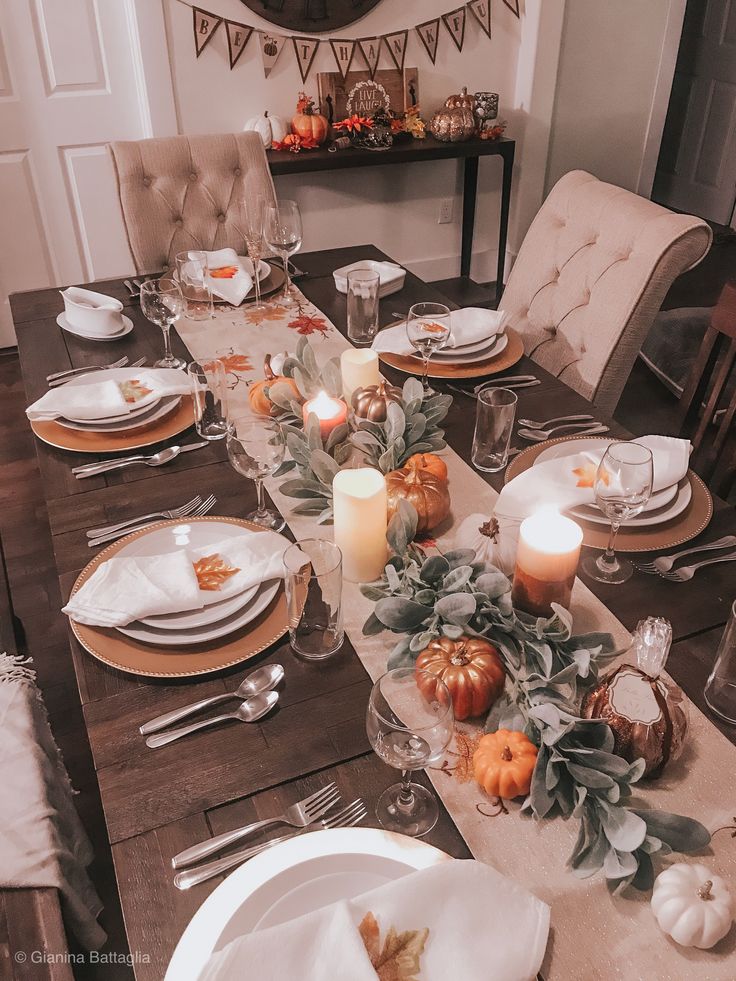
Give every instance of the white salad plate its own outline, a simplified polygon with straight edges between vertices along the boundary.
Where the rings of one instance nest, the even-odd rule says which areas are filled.
[[[180,939],[167,969],[164,981],[195,981],[201,974],[211,956],[236,939],[254,931],[278,925],[337,902],[349,899],[415,872],[452,859],[449,855],[422,841],[386,831],[368,828],[348,828],[314,832],[276,845],[237,868],[210,895],[195,914]]]
[[[76,422],[60,417],[54,420],[65,428],[83,432],[90,432],[111,433],[124,432],[148,425],[176,409],[181,400],[181,396],[174,395],[166,397],[139,413],[135,413],[132,419],[128,421],[110,422]]]
[[[260,587],[257,583],[244,592],[212,604],[201,609],[179,613],[153,616],[136,621],[136,625],[142,624],[157,630],[185,630],[193,628],[200,628],[223,620],[240,610],[254,598]]]
[[[507,334],[495,335],[491,342],[485,341],[485,347],[473,353],[458,352],[458,349],[444,349],[434,353],[433,358],[445,365],[455,365],[470,364],[493,357],[501,353],[508,344]]]
[[[95,384],[112,380],[121,383],[138,378],[145,368],[127,368],[106,369],[99,371],[93,371],[73,378],[65,383],[65,387]],[[130,420],[143,413],[160,401],[159,397],[152,393],[137,400],[129,412],[112,416],[83,419],[68,417],[71,422],[96,423],[94,422],[110,423]]]
[[[458,345],[452,348],[447,346],[432,356],[440,356],[444,357],[456,355],[462,355],[480,352],[486,350],[496,343],[503,332],[498,333],[487,337],[482,340],[463,345]]]
[[[77,328],[69,323],[65,312],[61,312],[56,319],[57,325],[69,333],[83,339],[104,342],[109,342],[117,340],[125,336],[133,330],[134,325],[131,319],[125,315],[121,313],[122,323],[121,329],[113,333],[100,335],[92,334]]]

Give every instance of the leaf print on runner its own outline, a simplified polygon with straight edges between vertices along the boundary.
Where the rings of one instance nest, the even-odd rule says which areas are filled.
[[[249,372],[253,371],[253,366],[249,357],[240,353],[234,353],[218,357],[217,360],[221,362],[226,372]]]
[[[218,553],[203,557],[193,564],[199,587],[203,591],[219,591],[223,583],[241,570],[228,565]]]
[[[420,961],[429,933],[428,928],[397,933],[393,926],[388,930],[382,949],[380,942],[380,929],[373,912],[367,912],[358,928],[371,963],[381,981],[420,981]]]
[[[301,314],[297,318],[288,323],[288,327],[295,330],[300,334],[305,335],[310,335],[316,332],[320,333],[325,337],[330,329],[324,317],[309,316],[308,314]]]
[[[257,326],[265,322],[277,322],[287,318],[289,316],[289,312],[285,306],[277,304],[273,305],[267,304],[263,311],[254,310],[245,311],[244,317],[245,321],[252,325]]]
[[[130,404],[134,404],[142,399],[146,396],[152,394],[152,389],[148,388],[138,379],[131,379],[119,383],[119,387],[126,403]]]

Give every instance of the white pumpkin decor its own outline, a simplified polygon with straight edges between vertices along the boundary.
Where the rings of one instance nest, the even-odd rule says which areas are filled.
[[[273,142],[281,142],[290,131],[290,125],[281,117],[269,115],[267,110],[263,114],[253,117],[247,121],[244,127],[244,131],[253,131],[258,133],[266,149],[270,148]]]
[[[516,526],[517,534],[512,529],[505,533],[499,529],[498,524],[493,516],[479,514],[472,514],[463,520],[458,529],[453,543],[456,548],[470,548],[475,551],[478,559],[494,566],[509,576],[513,575],[518,539],[518,522]]]
[[[282,375],[285,362],[287,358],[295,356],[286,351],[285,351],[271,356],[270,366],[275,375]]]
[[[651,907],[659,927],[681,946],[710,949],[730,931],[733,915],[732,896],[723,878],[711,873],[704,865],[698,864],[677,863],[664,870],[656,879],[651,900]]]

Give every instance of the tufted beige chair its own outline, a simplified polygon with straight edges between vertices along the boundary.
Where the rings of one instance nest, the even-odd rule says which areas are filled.
[[[676,214],[628,191],[603,182],[582,171],[571,171],[557,182],[529,228],[508,281],[501,305],[510,315],[510,325],[522,334],[526,354],[606,412],[613,412],[638,353],[668,289],[676,277],[702,260],[711,245],[712,233],[706,222],[692,216]]]
[[[240,208],[244,196],[261,195],[268,201],[276,200],[273,185],[262,143],[257,133],[181,136],[114,143],[110,145],[117,175],[120,198],[127,235],[137,272],[145,274],[171,268],[176,253],[190,249],[213,250],[229,246],[244,254],[245,245]]]

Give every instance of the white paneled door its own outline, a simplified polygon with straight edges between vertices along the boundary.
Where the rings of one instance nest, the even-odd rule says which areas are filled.
[[[15,343],[7,296],[10,292],[91,280],[130,272],[131,262],[120,215],[113,169],[106,142],[116,139],[135,139],[153,135],[139,42],[136,0],[1,0],[0,5],[0,348]]]

